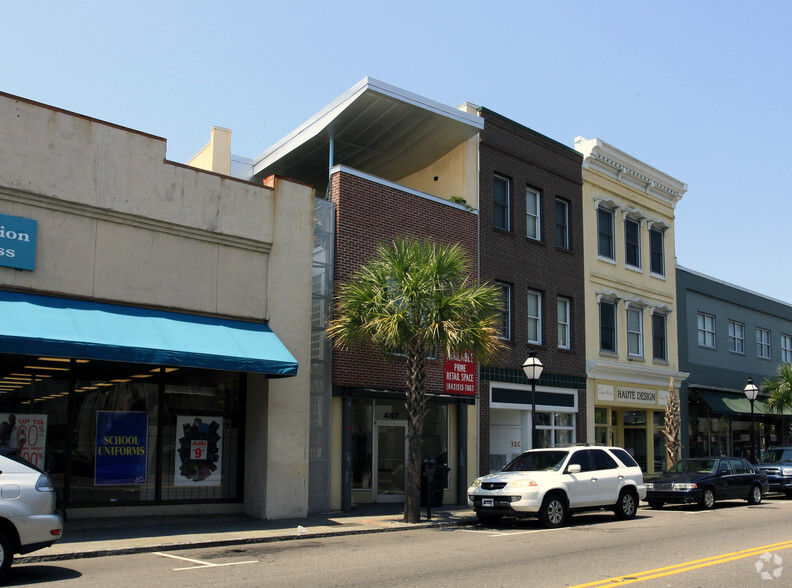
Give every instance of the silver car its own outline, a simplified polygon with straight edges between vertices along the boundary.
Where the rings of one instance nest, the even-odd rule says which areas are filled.
[[[0,577],[5,575],[12,563],[15,554],[24,554],[50,546],[62,537],[63,519],[56,511],[56,493],[50,477],[26,461],[16,456],[13,450],[3,449],[0,453]]]

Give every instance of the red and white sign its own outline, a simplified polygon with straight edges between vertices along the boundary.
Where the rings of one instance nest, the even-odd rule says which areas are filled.
[[[476,392],[476,381],[475,358],[472,353],[465,352],[460,354],[449,356],[445,361],[444,393],[455,395],[475,396]]]
[[[190,459],[195,460],[202,460],[206,459],[206,457],[208,446],[208,442],[205,440],[192,440],[191,443],[191,448]]]

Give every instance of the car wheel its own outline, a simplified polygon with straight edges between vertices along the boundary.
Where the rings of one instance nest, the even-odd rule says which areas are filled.
[[[703,508],[708,510],[713,508],[715,504],[715,496],[713,488],[704,488],[702,496],[698,504]]]
[[[760,486],[757,484],[752,487],[748,500],[748,503],[752,505],[759,505],[762,501],[762,491]]]
[[[638,497],[633,489],[623,489],[620,494],[619,498],[614,508],[614,512],[616,517],[621,520],[629,520],[635,518],[637,511]]]
[[[0,531],[0,578],[6,575],[13,561],[14,555],[14,550],[6,534]]]
[[[557,493],[548,495],[544,499],[538,514],[540,522],[545,528],[557,528],[564,525],[567,515],[567,505],[563,496]]]
[[[502,521],[503,517],[499,515],[476,513],[479,523],[486,526],[495,525]]]
[[[664,502],[661,500],[653,499],[648,501],[650,508],[655,509],[660,509],[664,506]]]

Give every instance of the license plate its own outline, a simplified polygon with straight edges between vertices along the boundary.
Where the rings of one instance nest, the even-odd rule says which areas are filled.
[[[493,507],[494,505],[494,499],[490,498],[482,498],[482,506],[485,507]]]

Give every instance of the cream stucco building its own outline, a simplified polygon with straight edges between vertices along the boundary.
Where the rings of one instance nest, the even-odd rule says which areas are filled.
[[[574,146],[583,156],[583,196],[586,282],[587,434],[588,441],[618,445],[627,448],[648,472],[659,469],[665,458],[665,445],[662,431],[669,388],[677,391],[687,374],[678,372],[674,231],[674,208],[688,188],[685,184],[600,140],[577,137]]]

